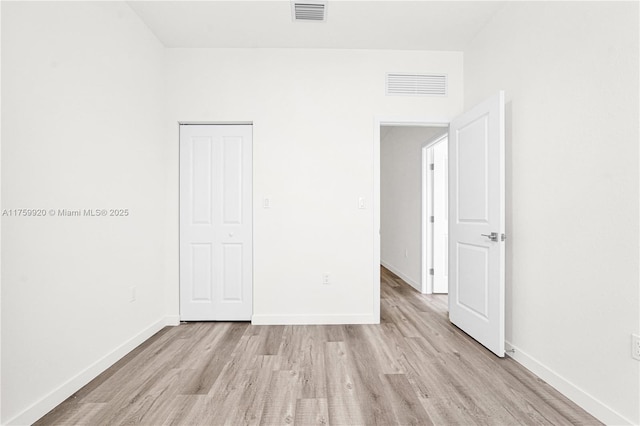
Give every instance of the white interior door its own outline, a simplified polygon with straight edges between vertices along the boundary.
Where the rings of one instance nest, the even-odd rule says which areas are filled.
[[[433,278],[433,293],[448,293],[448,288],[448,187],[447,183],[448,179],[447,175],[448,169],[448,149],[447,138],[445,138],[433,146],[433,218],[433,267],[434,271]]]
[[[450,237],[449,254],[449,317],[453,323],[500,357],[504,356],[505,217],[504,148],[504,93],[502,91],[450,122],[449,135],[450,194],[449,211]]]
[[[252,125],[180,125],[180,315],[182,320],[251,320],[252,310]]]

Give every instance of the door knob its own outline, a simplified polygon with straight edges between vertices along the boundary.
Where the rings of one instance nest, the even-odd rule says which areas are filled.
[[[498,240],[498,233],[496,232],[492,232],[489,234],[481,234],[481,236],[485,236],[486,237],[492,241],[497,242]]]

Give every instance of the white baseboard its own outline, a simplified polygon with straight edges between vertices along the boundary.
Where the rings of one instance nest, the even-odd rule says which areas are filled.
[[[316,325],[339,324],[375,324],[374,318],[373,314],[343,314],[341,315],[253,315],[251,322],[255,325]]]
[[[422,292],[421,284],[415,281],[407,276],[397,268],[390,264],[385,261],[381,260],[380,262],[382,266],[389,270],[399,277],[404,281],[410,285],[415,289],[420,292]]]
[[[50,411],[118,361],[142,343],[148,339],[167,325],[177,325],[175,324],[169,324],[168,320],[173,318],[163,318],[152,324],[79,373],[65,382],[20,413],[6,422],[5,425],[21,425],[32,424]]]
[[[169,316],[165,316],[165,326],[176,326],[180,325],[180,316],[178,315],[167,315]]]
[[[513,352],[508,352],[508,356],[542,379],[565,396],[602,422],[608,425],[633,425],[634,423],[578,387],[554,371],[509,342],[505,342],[506,349],[515,351]]]

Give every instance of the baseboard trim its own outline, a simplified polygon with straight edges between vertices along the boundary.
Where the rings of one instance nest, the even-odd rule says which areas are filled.
[[[17,415],[7,421],[5,425],[17,425],[32,424],[38,420],[54,408],[76,392],[138,346],[163,328],[168,325],[176,325],[167,323],[173,317],[164,317],[144,329],[136,335],[125,342],[71,378]]]
[[[356,324],[376,324],[373,314],[340,314],[338,315],[253,315],[251,322],[255,325],[301,325]]]
[[[392,272],[415,289],[420,292],[422,292],[421,284],[416,282],[407,276],[397,268],[385,261],[381,260],[380,262],[382,266]]]
[[[554,371],[536,359],[509,342],[504,343],[510,357],[546,382],[551,386],[602,422],[608,425],[633,425],[633,422],[616,412],[605,404],[600,401]]]
[[[165,326],[176,326],[180,325],[180,316],[178,315],[169,315],[165,317]]]

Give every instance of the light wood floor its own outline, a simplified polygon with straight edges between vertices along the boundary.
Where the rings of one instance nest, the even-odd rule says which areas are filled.
[[[40,420],[37,425],[83,424],[89,425],[138,424],[240,425],[245,424],[280,425],[432,425],[601,424],[595,419],[509,358],[499,359],[448,322],[446,296],[426,296],[420,294],[383,267],[381,289],[381,325],[289,326],[255,326],[248,323],[190,323],[162,330]]]

